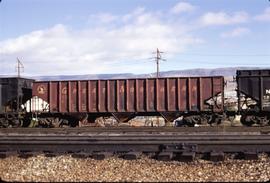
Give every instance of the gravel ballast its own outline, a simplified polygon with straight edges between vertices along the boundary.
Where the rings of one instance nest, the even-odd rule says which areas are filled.
[[[260,155],[259,160],[254,161],[238,160],[227,158],[225,161],[217,163],[200,159],[198,159],[193,162],[187,163],[175,161],[164,162],[145,157],[137,160],[126,160],[115,157],[111,157],[104,160],[95,160],[90,158],[84,159],[73,158],[71,155],[64,155],[53,157],[47,157],[43,155],[38,155],[25,159],[14,156],[10,156],[0,160],[0,178],[5,181],[20,181],[49,182],[47,181],[60,182],[62,181],[67,182],[73,181],[78,182],[85,181],[89,182],[104,181],[108,182],[115,181],[155,182],[160,181],[164,182],[195,181],[270,181],[270,158],[265,155]]]

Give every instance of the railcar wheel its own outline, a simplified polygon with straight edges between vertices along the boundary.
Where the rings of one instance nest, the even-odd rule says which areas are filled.
[[[242,115],[240,121],[244,126],[251,126],[255,124],[255,121],[253,120],[255,120],[254,117],[255,116],[246,115]]]
[[[16,128],[17,127],[21,127],[21,121],[18,119],[12,119],[14,120],[10,121],[11,126]]]
[[[21,123],[22,125],[20,126],[25,127],[29,127],[31,123],[31,120],[32,118],[28,116],[26,118],[25,116],[22,120],[21,118]]]
[[[61,123],[61,119],[60,121],[59,118],[47,118],[46,121],[47,121],[47,125],[52,128],[56,128],[60,127]]]
[[[9,114],[4,117],[1,117],[0,120],[0,127],[5,128],[9,128],[7,127],[14,128],[21,127],[22,125],[23,124],[21,119],[19,119],[17,115],[13,114]]]
[[[7,121],[5,118],[0,118],[0,127],[5,128],[7,128],[9,125],[8,119]]]
[[[251,126],[255,125],[255,124],[263,127],[264,126],[269,126],[270,120],[267,116],[263,116],[247,115],[243,115],[241,118],[241,123],[246,126]]]
[[[214,116],[213,118],[213,115],[206,115],[205,117],[207,124],[211,124],[213,120]]]
[[[196,123],[194,121],[193,116],[187,116],[182,118],[184,119],[181,121],[183,121],[182,125],[185,126],[190,127],[194,127]]]
[[[153,125],[153,121],[149,120],[146,120],[145,122],[145,126],[149,127],[147,126],[152,127],[155,125]]]
[[[38,127],[49,128],[53,128],[70,127],[76,127],[74,126],[75,124],[66,119],[62,118],[54,117],[47,117],[45,118],[39,118],[37,123],[32,124],[31,127]]]
[[[256,117],[258,118],[258,122],[260,126],[269,126],[269,118],[268,120],[267,116],[263,116],[261,117]]]
[[[233,122],[235,120],[235,116],[228,116],[227,120],[228,118],[228,121]]]

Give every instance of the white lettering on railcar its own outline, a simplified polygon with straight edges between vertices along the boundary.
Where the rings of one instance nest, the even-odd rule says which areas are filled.
[[[266,89],[266,94],[270,94],[270,89]]]

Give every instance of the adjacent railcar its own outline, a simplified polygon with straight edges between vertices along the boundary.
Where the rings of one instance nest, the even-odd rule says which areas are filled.
[[[270,119],[270,70],[238,70],[236,76],[237,74],[237,84],[238,88],[237,92],[238,96],[238,111],[241,115],[241,122],[246,125],[250,126],[255,124],[263,126],[269,125]]]
[[[34,80],[30,79],[14,77],[10,77],[8,78],[0,78],[0,126],[4,127],[13,126],[20,126],[20,122],[19,120],[24,117],[19,115],[22,111],[21,105],[31,98],[32,94],[32,84]]]
[[[210,123],[219,121],[224,111],[224,77],[220,76],[214,77],[186,77],[154,78],[105,80],[57,81],[41,81],[33,83],[33,96],[42,100],[46,107],[32,112],[40,112],[39,116],[45,120],[59,121],[59,117],[68,120],[83,120],[89,122],[94,122],[98,117],[105,116],[113,116],[119,122],[125,122],[137,116],[162,116],[167,121],[172,121],[180,116],[184,116],[184,121],[190,124],[201,123],[206,122]]]

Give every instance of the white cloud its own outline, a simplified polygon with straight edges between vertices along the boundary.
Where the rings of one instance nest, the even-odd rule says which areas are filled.
[[[122,16],[122,20],[123,22],[127,22],[133,19],[139,15],[143,14],[145,12],[145,8],[143,7],[139,7],[137,8],[130,13]]]
[[[196,8],[196,7],[186,2],[180,2],[178,3],[171,9],[171,13],[176,14],[184,13],[189,12],[191,12],[195,10]]]
[[[221,36],[221,37],[225,38],[236,37],[240,37],[246,35],[250,33],[250,30],[247,28],[241,27],[237,27],[239,28],[236,28],[230,31],[222,33]]]
[[[118,16],[119,19],[115,20],[115,15],[102,16],[98,15],[96,21],[103,19],[103,24],[99,24],[80,30],[76,30],[61,24],[56,25],[50,28],[43,30],[34,31],[16,38],[5,40],[0,42],[0,48],[1,62],[9,67],[0,68],[1,73],[13,73],[15,62],[16,57],[20,57],[25,66],[25,71],[31,75],[68,74],[85,74],[108,73],[131,72],[135,73],[148,72],[152,70],[149,60],[145,59],[152,56],[151,52],[157,48],[166,52],[181,52],[189,46],[196,44],[200,44],[202,40],[185,31],[185,25],[175,25],[166,20],[161,19],[151,12],[146,12],[142,8],[126,15]],[[119,20],[122,21],[115,26],[114,22]]]
[[[245,23],[248,21],[249,17],[249,16],[246,12],[240,11],[241,12],[236,12],[230,15],[224,12],[209,12],[205,14],[201,17],[200,16],[200,21],[202,25],[208,26],[213,25],[228,25],[232,24]]]
[[[96,21],[96,19],[98,19],[100,23],[107,23],[115,21],[118,17],[109,13],[98,13],[100,14],[90,15],[90,20],[88,21]]]
[[[262,21],[270,21],[270,7],[269,7],[265,9],[263,13],[254,17],[255,20]]]

